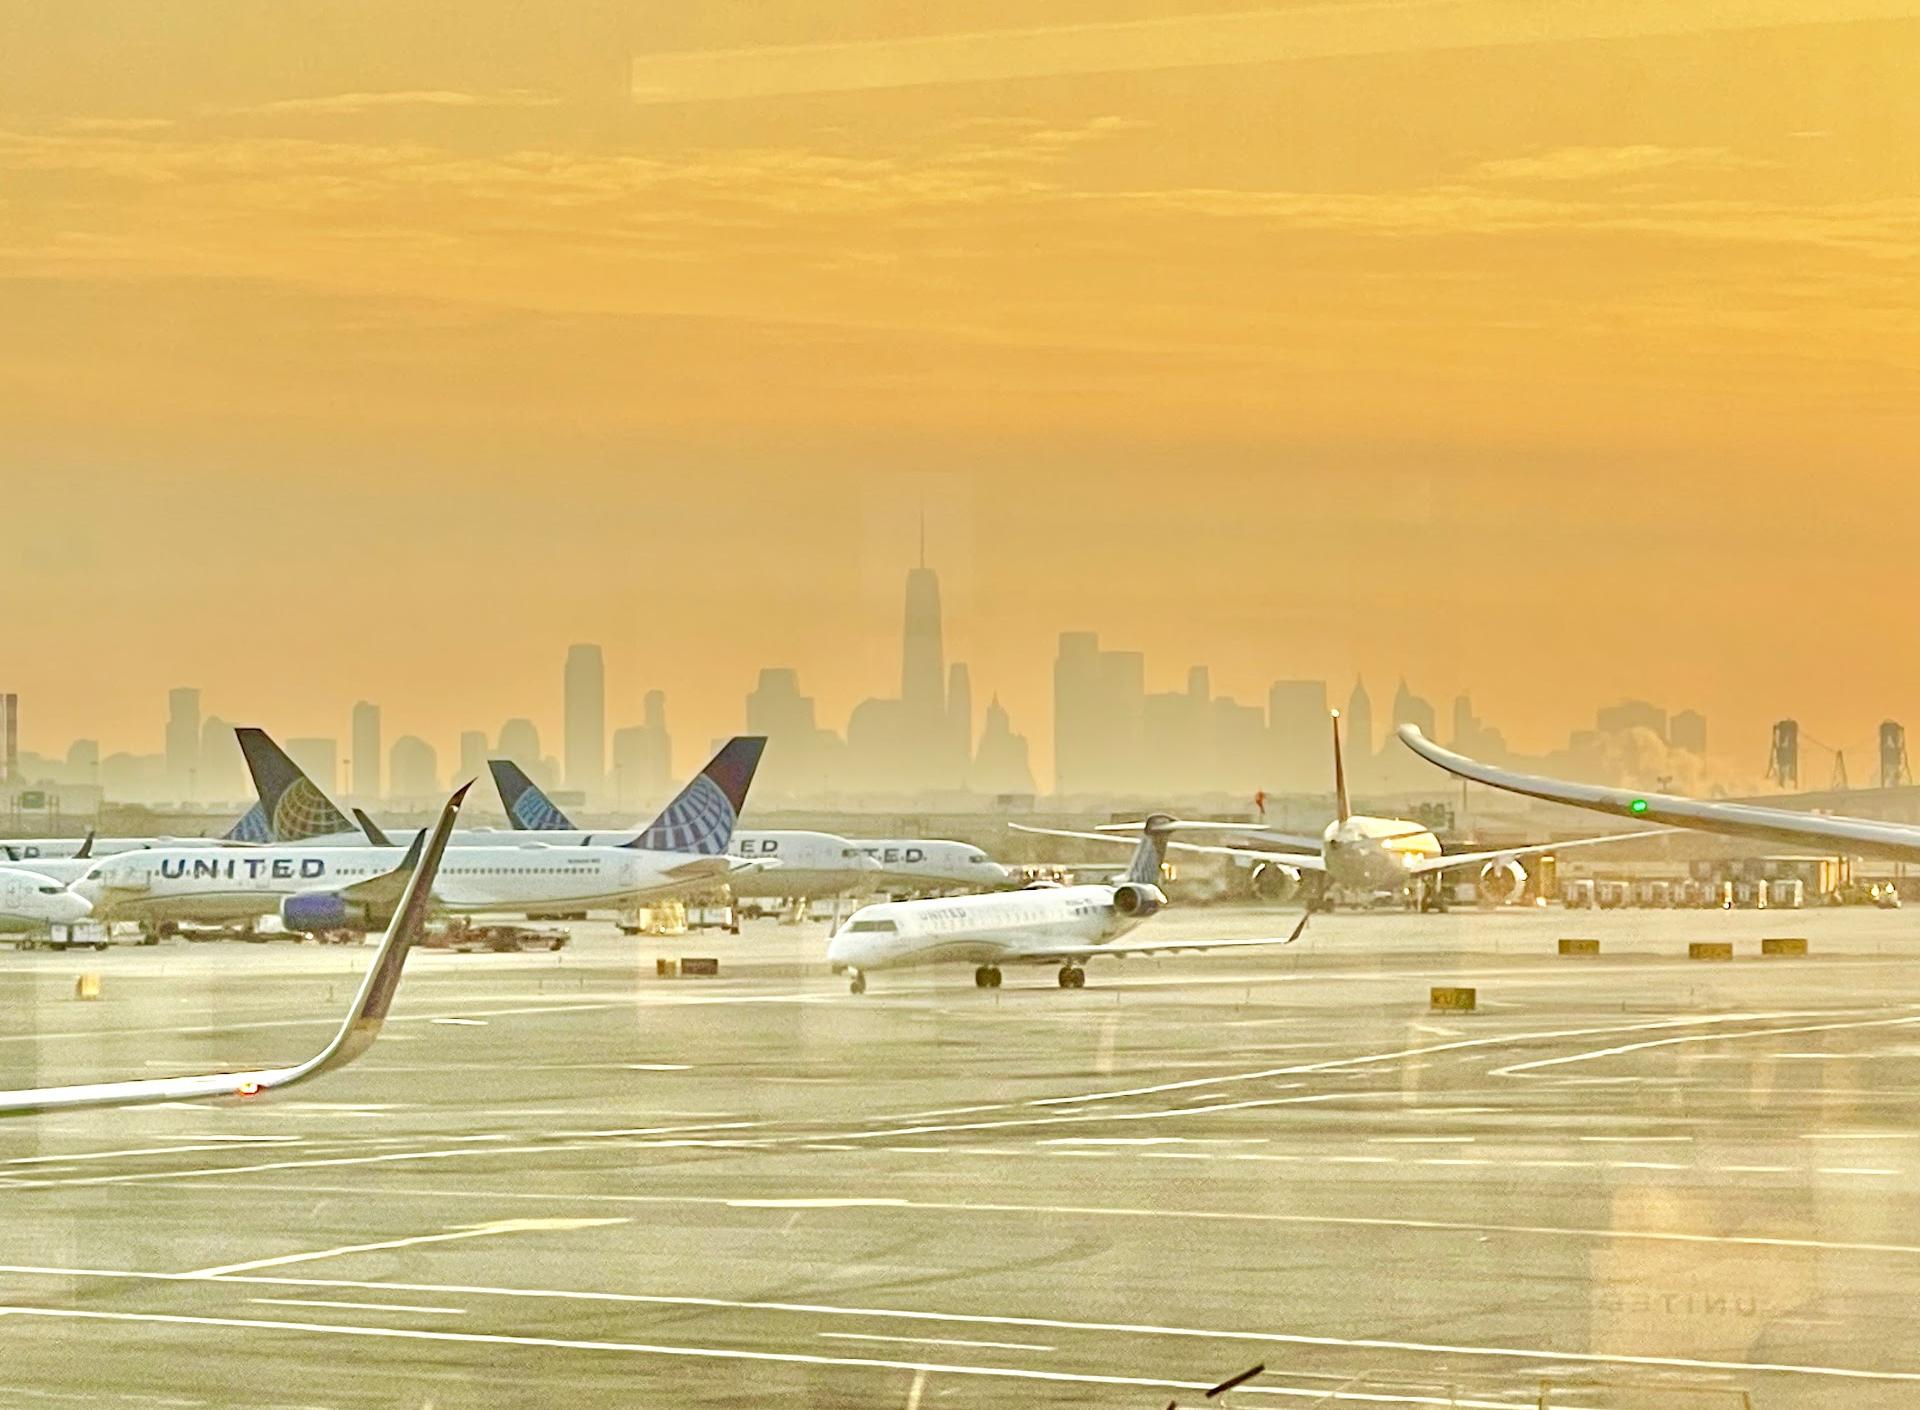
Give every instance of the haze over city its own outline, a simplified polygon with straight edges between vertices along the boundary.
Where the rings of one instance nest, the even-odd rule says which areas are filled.
[[[839,8],[830,43],[794,14],[709,6],[627,20],[615,6],[539,15],[502,3],[384,12],[351,26],[210,7],[31,11],[0,58],[0,162],[8,235],[0,245],[0,455],[14,524],[9,563],[34,589],[9,617],[6,686],[27,698],[26,745],[152,751],[162,692],[190,682],[218,712],[294,735],[339,734],[357,698],[448,753],[459,731],[523,714],[558,728],[557,660],[572,641],[603,643],[615,718],[664,689],[683,744],[735,730],[758,667],[792,664],[835,728],[896,669],[899,590],[925,506],[950,640],[982,703],[997,693],[1050,776],[1050,669],[1061,630],[1145,653],[1154,690],[1207,663],[1215,691],[1252,702],[1278,677],[1471,694],[1521,749],[1546,749],[1608,700],[1637,696],[1700,708],[1731,771],[1757,774],[1774,716],[1852,743],[1920,697],[1901,577],[1920,487],[1912,468],[1920,327],[1911,262],[1920,224],[1913,19],[1885,3],[1716,5],[1710,24],[1646,13],[1587,44],[1583,6],[1400,5],[1390,42],[1363,11],[1301,5],[1234,17],[1161,4],[1056,7],[1045,20],[973,0],[939,20],[872,3]]]

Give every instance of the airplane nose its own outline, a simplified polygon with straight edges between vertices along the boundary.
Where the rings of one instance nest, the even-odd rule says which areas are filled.
[[[55,910],[59,913],[56,918],[65,923],[73,923],[87,918],[92,913],[92,904],[90,899],[69,889],[56,899]]]

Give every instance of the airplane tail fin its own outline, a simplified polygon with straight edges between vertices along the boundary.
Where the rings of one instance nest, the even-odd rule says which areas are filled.
[[[257,800],[222,836],[222,841],[245,843],[264,843],[272,841],[265,807]]]
[[[1335,804],[1337,821],[1344,823],[1351,817],[1351,810],[1342,749],[1339,711],[1331,713],[1335,780]]]
[[[728,741],[700,773],[667,806],[660,815],[628,845],[637,849],[711,855],[725,854],[766,745],[765,736],[737,736]]]
[[[291,842],[333,833],[355,831],[354,825],[263,729],[239,726],[235,732],[260,800],[268,841]],[[249,821],[243,818],[232,832],[236,832]]]
[[[361,808],[355,806],[352,811],[355,819],[370,844],[377,846],[393,846],[391,839]]]
[[[512,829],[541,831],[574,829],[574,824],[545,794],[518,764],[508,759],[489,759],[488,765]]]
[[[1157,885],[1161,876],[1169,837],[1174,828],[1174,820],[1165,813],[1155,813],[1148,816],[1141,825],[1141,840],[1133,855],[1125,875],[1126,882]]]

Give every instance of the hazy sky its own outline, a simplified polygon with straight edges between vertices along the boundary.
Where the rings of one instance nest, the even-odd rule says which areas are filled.
[[[1382,706],[1402,670],[1435,697],[1463,687],[1525,747],[1548,744],[1596,701],[1633,693],[1707,711],[1720,749],[1758,767],[1774,714],[1847,744],[1889,712],[1920,726],[1911,565],[1920,486],[1920,0],[1404,0],[1209,10],[1149,0],[766,5],[134,3],[16,9],[0,57],[0,474],[7,527],[5,684],[26,696],[26,745],[158,749],[165,687],[200,684],[209,710],[294,733],[341,733],[359,695],[449,752],[455,730],[531,712],[557,747],[560,658],[569,640],[605,643],[615,724],[662,686],[683,756],[736,725],[755,665],[796,664],[829,722],[896,681],[899,595],[922,502],[950,602],[949,640],[1046,756],[1053,635],[1072,626],[1147,652],[1156,686],[1206,660],[1222,690],[1255,699],[1274,676],[1366,674]]]

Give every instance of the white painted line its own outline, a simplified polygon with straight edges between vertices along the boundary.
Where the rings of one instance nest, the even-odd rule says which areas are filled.
[[[338,1257],[357,1253],[466,1240],[512,1233],[562,1231],[630,1222],[621,1216],[600,1218],[509,1219],[437,1233],[270,1257],[197,1270],[189,1276],[207,1278]]]
[[[13,1306],[0,1308],[0,1316],[207,1327],[519,1348],[579,1350],[615,1354],[932,1373],[939,1375],[1203,1392],[1212,1387],[1206,1382],[1041,1370],[1034,1368],[919,1362],[740,1349],[460,1332],[260,1319]],[[1444,1407],[1448,1410],[1512,1410],[1512,1402],[1376,1392],[1350,1393],[1318,1387],[1294,1387],[1264,1384],[1241,1387],[1235,1394],[1356,1403]]]
[[[220,1149],[232,1149],[232,1142],[207,1142],[187,1144],[12,1158],[0,1163],[9,1166],[27,1166],[45,1163],[62,1163],[122,1158],[132,1158],[163,1154],[199,1152]],[[305,1138],[296,1136],[243,1138],[249,1143],[276,1145],[301,1144]]]
[[[235,1277],[218,1280],[238,1284],[525,1299],[792,1313],[815,1316],[876,1318],[923,1323],[1270,1343],[1338,1349],[1403,1352],[1517,1361],[1780,1374],[1874,1382],[1920,1383],[1920,1371],[1576,1351],[1551,1348],[1482,1346],[1369,1338],[1347,1338],[1263,1330],[1221,1329],[1039,1317],[614,1292],[285,1277]],[[649,1350],[665,1355],[708,1355],[763,1361],[810,1361],[792,1354],[646,1345],[319,1324],[259,1322],[213,1317],[18,1306],[0,1307],[0,1318],[10,1315],[273,1328],[423,1339],[603,1350]],[[192,1275],[142,1273],[117,1270],[25,1267],[0,1270],[53,1276],[170,1282],[195,1281]],[[1206,1383],[1143,1381],[977,1367],[934,1368],[989,1375],[1004,1372],[1047,1379],[1207,1389]],[[1388,1402],[1512,1410],[1512,1401],[1460,1401],[1386,1396]],[[1292,1388],[1247,1387],[1244,1393],[1302,1394]],[[881,1366],[909,1370],[918,1364],[853,1362],[832,1363]],[[1344,1398],[1371,1401],[1382,1397],[1362,1395]]]
[[[919,1338],[859,1333],[820,1332],[816,1335],[823,1339],[871,1342],[953,1346],[957,1347],[1052,1352],[1058,1349],[1054,1346],[1033,1343],[943,1338]]]
[[[1838,1167],[1821,1167],[1816,1172],[1823,1175],[1888,1177],[1901,1175],[1901,1171],[1897,1169],[1881,1168]]]
[[[442,1306],[339,1300],[258,1297],[249,1299],[251,1303],[267,1305],[350,1309],[354,1310],[449,1315],[466,1315],[468,1309]]]
[[[482,1019],[459,1017],[436,1017],[428,1020],[430,1024],[454,1026],[487,1026],[487,1021]]]
[[[1920,1017],[1862,1020],[1781,1027],[1755,1028],[1661,1038],[1515,1064],[1494,1070],[1490,1076],[1502,1077],[1554,1067],[1687,1044],[1726,1042],[1791,1034],[1896,1026],[1909,1027],[1920,1023]]]

